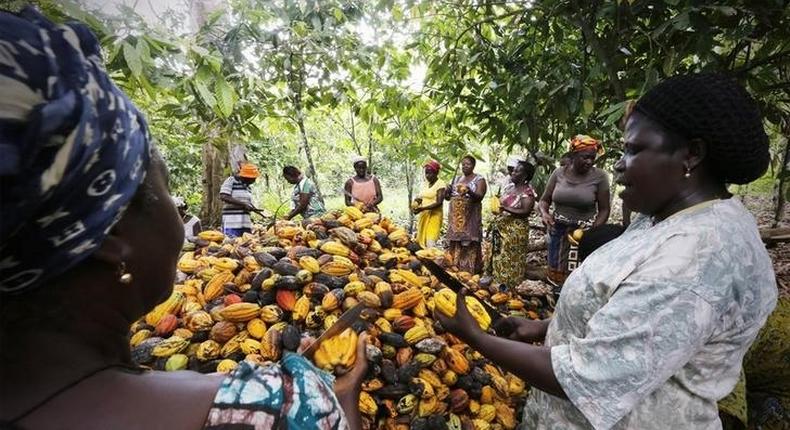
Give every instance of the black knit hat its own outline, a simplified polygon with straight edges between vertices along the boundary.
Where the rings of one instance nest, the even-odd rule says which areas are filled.
[[[660,83],[638,100],[635,109],[673,132],[687,139],[700,139],[708,144],[708,158],[714,174],[726,183],[745,184],[762,176],[767,169],[770,159],[768,140],[756,102],[742,86],[730,78],[720,74],[700,74],[676,76]]]

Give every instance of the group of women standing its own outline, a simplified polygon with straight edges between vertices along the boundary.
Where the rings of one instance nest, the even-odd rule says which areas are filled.
[[[571,139],[567,162],[561,165],[551,174],[538,206],[538,212],[547,229],[549,247],[547,278],[555,284],[561,284],[578,263],[576,248],[567,236],[575,230],[604,224],[609,217],[609,181],[605,172],[594,166],[595,159],[604,152],[602,144],[596,139],[580,135]],[[484,177],[474,172],[476,159],[468,154],[461,161],[462,174],[452,180],[449,189],[438,177],[439,163],[432,160],[424,165],[426,181],[412,209],[414,213],[420,215],[417,231],[417,242],[424,247],[435,246],[441,232],[443,216],[442,200],[450,200],[445,240],[454,265],[460,270],[479,274],[483,268],[482,253],[483,228],[482,223],[482,201],[487,191],[487,184]],[[526,271],[525,257],[529,246],[529,218],[535,206],[537,195],[530,183],[535,172],[535,166],[520,159],[510,172],[508,183],[500,190],[489,233],[491,252],[490,268],[495,281],[513,286],[525,278]]]

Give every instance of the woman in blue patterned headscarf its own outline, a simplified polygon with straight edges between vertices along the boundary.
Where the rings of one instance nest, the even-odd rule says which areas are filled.
[[[358,404],[361,380],[368,366],[364,358],[357,358],[358,367],[335,381],[299,355],[287,354],[281,363],[264,367],[243,363],[229,376],[176,372],[143,371],[132,364],[128,340],[129,326],[170,294],[183,237],[182,223],[170,198],[166,167],[151,144],[144,117],[104,72],[96,38],[81,24],[55,25],[31,8],[16,15],[0,11],[0,246],[0,406],[0,428],[196,428],[232,425],[236,428],[360,428]],[[364,335],[356,353],[364,354]]]

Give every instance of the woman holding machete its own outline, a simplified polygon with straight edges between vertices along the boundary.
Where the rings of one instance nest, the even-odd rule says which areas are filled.
[[[572,428],[577,429],[721,429],[716,402],[728,394],[738,381],[742,358],[776,303],[777,289],[772,265],[751,214],[727,192],[726,184],[745,184],[762,176],[769,163],[768,141],[756,103],[738,83],[720,74],[695,74],[675,77],[662,82],[642,97],[626,122],[624,155],[615,165],[617,181],[625,188],[620,195],[628,207],[641,214],[621,236],[596,250],[567,279],[553,318],[542,322],[508,317],[495,326],[499,338],[481,331],[465,307],[463,295],[459,293],[455,317],[437,316],[444,328],[499,365],[521,377],[534,388],[526,406],[523,426],[530,429]]]

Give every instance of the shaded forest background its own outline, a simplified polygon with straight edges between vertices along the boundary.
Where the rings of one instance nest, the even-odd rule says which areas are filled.
[[[788,199],[788,137],[790,133],[790,20],[787,0],[742,1],[640,0],[604,1],[548,0],[521,1],[335,0],[187,0],[153,18],[142,16],[133,2],[113,4],[47,0],[33,2],[56,20],[76,19],[86,23],[99,35],[110,74],[147,114],[153,132],[170,168],[174,193],[185,197],[207,226],[219,224],[218,184],[232,172],[230,160],[243,153],[265,172],[255,188],[256,200],[272,213],[288,200],[291,187],[280,176],[282,165],[295,164],[315,180],[331,208],[342,204],[341,184],[353,173],[349,161],[353,155],[365,156],[385,187],[384,211],[402,222],[409,223],[408,205],[421,181],[421,163],[432,157],[443,162],[442,178],[450,180],[463,154],[472,153],[481,160],[477,170],[493,179],[509,154],[526,155],[540,165],[534,182],[539,190],[571,136],[580,132],[602,138],[609,151],[599,162],[606,169],[620,156],[620,123],[626,105],[666,76],[695,71],[723,71],[736,77],[759,99],[771,140],[772,165],[763,179],[732,191],[764,200],[768,223],[776,225],[785,217],[784,201]],[[9,1],[7,8],[19,8],[25,2]]]

